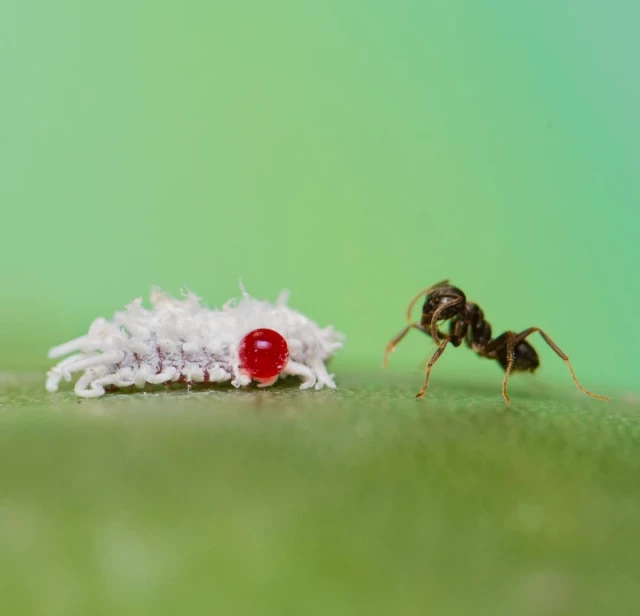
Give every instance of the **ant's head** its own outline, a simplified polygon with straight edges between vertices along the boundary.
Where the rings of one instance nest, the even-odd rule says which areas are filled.
[[[450,319],[463,312],[464,312],[466,300],[465,294],[459,289],[446,283],[442,283],[430,288],[427,292],[423,306],[422,313],[422,323],[430,323],[435,315],[437,321],[446,320]]]

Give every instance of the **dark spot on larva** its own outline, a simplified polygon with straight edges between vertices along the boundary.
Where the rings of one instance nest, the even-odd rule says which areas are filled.
[[[159,345],[157,345],[156,348],[157,353],[159,360],[158,369],[156,373],[156,374],[160,374],[163,370],[164,354],[163,356],[162,350],[161,350]]]

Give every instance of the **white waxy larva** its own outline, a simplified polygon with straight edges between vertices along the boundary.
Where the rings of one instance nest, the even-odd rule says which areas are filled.
[[[73,388],[77,396],[89,398],[102,396],[107,390],[175,382],[190,384],[230,382],[235,387],[247,386],[252,378],[240,365],[237,346],[246,334],[260,328],[273,329],[285,338],[289,352],[288,361],[278,376],[262,381],[259,386],[269,386],[282,377],[295,376],[301,379],[300,389],[329,387],[335,389],[334,376],[328,373],[325,364],[342,345],[344,337],[332,327],[321,328],[305,316],[287,306],[287,294],[283,292],[275,304],[250,297],[244,290],[241,300],[227,302],[220,311],[202,307],[199,297],[190,292],[183,294],[183,299],[176,299],[154,287],[151,294],[151,309],[143,308],[141,298],[136,299],[110,321],[101,317],[94,320],[86,335],[53,348],[49,352],[49,358],[59,358],[70,354],[47,373],[46,390],[56,392],[61,380],[71,381],[74,372],[83,372]]]

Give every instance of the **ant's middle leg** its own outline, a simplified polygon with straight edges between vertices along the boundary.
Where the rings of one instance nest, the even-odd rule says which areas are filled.
[[[410,323],[390,341],[387,345],[384,356],[383,361],[383,367],[387,368],[388,364],[388,357],[390,353],[394,351],[396,347],[407,334],[411,329],[417,329],[422,332],[427,333],[425,329],[421,325],[417,323]]]
[[[437,348],[434,354],[431,359],[427,365],[424,385],[421,390],[416,396],[417,399],[423,397],[429,385],[430,373],[433,366],[442,354],[446,348],[447,344],[449,343],[449,339],[445,338],[441,345]]]
[[[525,340],[530,334],[537,332],[542,336],[545,341],[558,356],[565,362],[576,385],[580,391],[596,399],[610,401],[609,397],[596,394],[583,387],[579,381],[568,357],[544,331],[538,327],[531,327],[515,335],[515,345],[516,345]]]
[[[505,374],[502,386],[502,394],[506,404],[511,402],[507,392],[507,384],[515,359],[515,355],[514,350],[516,345],[517,335],[510,331],[507,331],[502,334],[488,343],[484,351],[485,356],[488,355],[493,358],[501,349],[506,348],[506,356],[507,362],[505,366]]]

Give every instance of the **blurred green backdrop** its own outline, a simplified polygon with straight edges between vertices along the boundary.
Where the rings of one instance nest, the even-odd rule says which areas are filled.
[[[291,288],[293,306],[345,332],[349,339],[336,367],[361,366],[377,371],[385,342],[402,326],[404,305],[418,289],[448,276],[482,306],[497,330],[543,326],[571,356],[579,376],[589,388],[636,388],[640,339],[635,319],[638,304],[640,158],[639,3],[621,0],[608,3],[546,0],[534,3],[299,1],[255,2],[33,2],[27,0],[0,4],[0,184],[3,290],[0,311],[0,368],[44,370],[47,347],[84,333],[93,317],[109,315],[156,284],[176,293],[186,284],[214,306],[236,294],[240,277],[254,296],[274,298],[281,287]],[[444,374],[500,379],[496,367],[460,350],[446,355],[437,369]],[[416,334],[393,357],[396,369],[414,369],[433,347]],[[539,343],[545,378],[570,380],[562,363]]]

